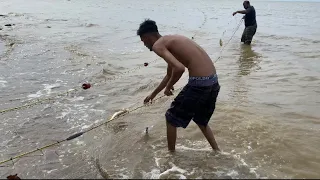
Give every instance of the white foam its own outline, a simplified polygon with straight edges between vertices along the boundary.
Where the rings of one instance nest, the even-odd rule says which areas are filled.
[[[64,82],[62,80],[58,79],[57,78],[56,82]]]
[[[83,101],[84,99],[84,97],[80,96],[78,97],[76,97],[68,100],[72,101],[71,102],[79,101]]]
[[[255,173],[256,168],[250,168],[250,173]]]
[[[220,154],[225,155],[230,155],[232,154],[227,152],[221,151]]]
[[[129,179],[130,177],[128,175],[124,174],[126,170],[126,168],[123,168],[118,171],[121,171],[121,173],[119,173],[119,176],[121,176],[121,179]]]
[[[159,162],[161,158],[156,158],[155,156],[155,160],[157,167],[160,167],[160,163]]]
[[[248,166],[246,162],[245,163],[244,159],[240,159],[240,160],[242,164],[242,165],[247,166]]]
[[[26,97],[33,98],[37,98],[42,96],[44,94],[40,91],[42,90],[39,91],[35,94],[31,94]]]
[[[106,110],[92,109],[90,109],[90,111],[102,113],[102,114],[105,113]]]
[[[177,149],[185,150],[198,151],[213,151],[209,148],[206,148],[198,149],[187,147],[182,145],[178,145],[180,146],[177,146]]]
[[[0,86],[2,87],[6,87],[6,85],[7,81],[1,80],[0,81]]]
[[[57,169],[53,169],[49,171],[46,172],[49,174],[53,172],[59,170]]]
[[[180,173],[178,174],[174,174],[180,178],[178,179],[187,179],[185,175],[183,174],[190,174],[185,170],[181,168],[180,168],[171,162],[168,163],[172,166],[172,167],[161,173],[159,169],[155,169],[155,168],[151,170],[151,171],[147,173],[143,171],[143,178],[157,179],[161,179],[163,175],[164,176],[167,175],[171,173]],[[161,158],[157,158],[155,159],[159,159]]]
[[[218,172],[213,172],[219,177],[220,177],[225,173],[222,171],[216,171]]]
[[[60,87],[60,83],[57,83],[53,84],[43,84],[44,86],[44,90],[48,93],[46,94],[51,94],[53,88]]]
[[[181,174],[179,175],[179,179],[187,179],[186,176],[185,176]]]
[[[256,172],[257,168],[250,168],[250,173],[255,175],[257,179],[258,178],[263,179],[267,179],[267,177],[260,177],[260,175]]]
[[[250,167],[245,161],[243,158],[241,158],[240,154],[234,154],[233,157],[239,161],[240,161],[240,165],[247,167],[250,169],[250,173],[255,175],[257,177],[255,178],[260,178],[260,176],[256,171],[257,168],[250,168]],[[227,174],[232,177],[233,176],[238,176],[238,172],[234,171],[232,171]],[[232,150],[231,153],[236,151],[234,150]]]
[[[37,98],[42,96],[43,95],[45,94],[41,91],[45,91],[47,95],[48,94],[51,94],[52,90],[52,88],[60,87],[60,83],[57,83],[53,84],[49,85],[51,84],[43,84],[44,88],[43,90],[40,90],[35,93],[37,94],[31,94],[26,97],[33,98]]]
[[[193,175],[195,172],[196,168],[192,168],[194,169],[189,173],[187,173],[188,176]]]
[[[84,141],[79,141],[79,140],[75,143],[78,145],[84,145],[85,144]]]
[[[235,177],[239,175],[239,173],[237,171],[233,170],[232,170],[226,174],[229,176],[234,177]]]
[[[70,110],[67,112],[63,112],[62,111],[61,116],[57,116],[56,119],[62,119],[71,112]]]
[[[177,172],[182,173],[182,174],[187,172],[187,171],[178,167],[171,162],[169,164],[173,167],[169,169],[160,174],[159,177],[163,176],[161,175],[166,175],[170,173],[171,172]]]
[[[152,169],[151,171],[147,173],[143,171],[142,174],[143,178],[152,179],[159,179],[160,171],[159,169]]]
[[[86,129],[90,127],[90,125],[84,125],[84,127],[83,125],[81,129]]]

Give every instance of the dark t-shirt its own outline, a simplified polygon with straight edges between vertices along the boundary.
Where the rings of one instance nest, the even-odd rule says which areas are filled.
[[[245,15],[245,26],[248,27],[246,26],[251,26],[256,24],[256,15],[255,8],[252,6],[249,7],[245,10],[249,12]]]

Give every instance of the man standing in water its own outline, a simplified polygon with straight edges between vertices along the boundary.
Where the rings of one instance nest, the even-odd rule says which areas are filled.
[[[244,44],[250,45],[254,35],[255,35],[257,27],[256,19],[256,15],[255,8],[252,6],[251,6],[249,1],[244,1],[243,4],[243,8],[244,6],[245,10],[237,11],[233,13],[233,16],[238,13],[245,14],[245,15],[243,18],[245,22],[245,28],[241,38],[241,42],[244,42]]]
[[[158,28],[155,21],[151,20],[145,20],[140,26],[137,32],[145,46],[152,51],[153,51],[167,62],[167,74],[159,85],[150,95],[145,98],[144,103],[146,103],[153,99],[157,94],[165,88],[164,94],[168,96],[173,95],[171,90],[173,86],[181,77],[184,72],[186,67],[189,72],[189,79],[187,84],[174,100],[165,115],[166,119],[167,133],[168,148],[171,152],[175,151],[176,138],[177,134],[177,127],[186,128],[192,119],[199,127],[213,149],[219,151],[218,146],[216,142],[212,131],[208,125],[208,123],[214,111],[217,97],[220,89],[220,87],[213,62],[205,51],[201,47],[191,40],[186,37],[179,35],[171,35],[161,36],[158,31]]]

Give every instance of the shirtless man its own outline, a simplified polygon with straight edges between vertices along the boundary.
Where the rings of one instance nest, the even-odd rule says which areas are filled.
[[[150,95],[145,98],[144,103],[146,103],[153,99],[157,94],[165,88],[164,94],[168,96],[173,95],[171,90],[173,86],[181,77],[184,72],[186,67],[189,72],[189,79],[187,84],[173,101],[170,107],[165,114],[166,118],[168,150],[172,152],[175,151],[176,138],[177,134],[177,127],[186,128],[192,119],[199,127],[213,149],[219,152],[219,149],[208,123],[214,111],[216,101],[220,88],[215,68],[212,61],[206,52],[201,47],[191,40],[183,36],[177,35],[170,35],[162,36],[160,35],[155,21],[151,20],[145,20],[140,26],[137,32],[145,46],[152,51],[153,51],[167,62],[167,74],[159,85]]]

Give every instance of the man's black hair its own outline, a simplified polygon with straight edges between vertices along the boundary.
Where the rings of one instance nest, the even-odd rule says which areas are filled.
[[[250,2],[247,0],[246,0],[243,2],[247,4],[250,5]]]
[[[137,31],[137,35],[142,36],[143,34],[150,33],[158,33],[158,28],[155,21],[148,19],[145,20],[145,21],[141,23],[139,29]]]

